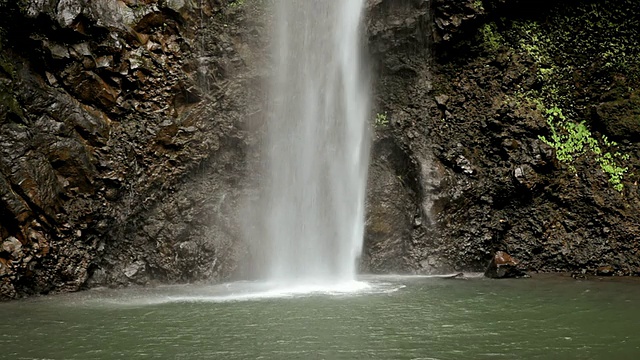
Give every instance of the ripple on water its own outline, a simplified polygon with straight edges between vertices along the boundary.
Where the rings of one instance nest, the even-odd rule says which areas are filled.
[[[640,344],[633,335],[637,325],[640,290],[635,284],[532,279],[499,281],[480,279],[465,281],[418,277],[361,277],[359,283],[334,287],[276,287],[268,283],[240,282],[208,286],[196,285],[114,290],[94,290],[81,293],[0,304],[0,347],[5,357],[20,358],[100,359],[157,358],[193,359],[202,358],[244,359],[249,358],[281,359],[286,358],[370,358],[375,359],[408,358],[472,359],[484,358],[553,359],[635,359],[640,351]]]

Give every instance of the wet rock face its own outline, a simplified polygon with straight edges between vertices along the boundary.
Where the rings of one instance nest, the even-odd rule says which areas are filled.
[[[378,273],[403,272],[407,270],[406,257],[411,246],[410,239],[413,226],[416,199],[416,194],[411,192],[407,187],[406,181],[411,178],[411,165],[403,151],[390,139],[379,139],[375,144],[372,150],[372,157],[377,160],[370,167],[369,175],[366,226],[367,232],[364,245],[364,257],[363,262],[366,266],[362,270],[366,272]]]
[[[426,94],[430,86],[429,79],[428,46],[431,28],[428,1],[385,1],[373,0],[368,2],[367,32],[369,49],[372,59],[376,84],[373,88],[376,105],[374,111],[385,117],[386,121],[373,124],[374,134],[368,183],[365,246],[361,267],[366,271],[382,273],[387,272],[412,272],[410,257],[416,244],[415,239],[424,228],[422,224],[429,223],[433,203],[431,195],[437,191],[439,178],[427,160],[428,154],[424,144],[417,144],[413,150],[408,147],[412,138],[422,137],[422,130],[418,124],[419,110],[428,100]],[[416,89],[420,92],[411,97],[409,89]],[[434,187],[418,186],[421,181]],[[392,112],[396,107],[402,110]],[[439,266],[435,260],[432,265]]]
[[[0,197],[0,299],[52,291],[75,290],[87,285],[121,285],[159,281],[171,282],[228,276],[233,266],[236,226],[232,219],[243,180],[245,147],[244,112],[256,112],[247,105],[249,98],[259,96],[240,83],[255,81],[261,74],[247,65],[262,45],[238,53],[236,46],[247,32],[256,31],[256,23],[240,29],[236,24],[244,21],[244,14],[236,12],[213,16],[229,9],[220,1],[33,1],[0,3],[3,16],[0,22]],[[242,73],[242,80],[229,80]]]
[[[636,133],[638,69],[633,56],[622,56],[606,63],[594,45],[608,36],[596,28],[638,18],[637,4],[627,1],[598,4],[602,18],[591,17],[589,1],[566,4],[527,1],[447,1],[433,0],[423,8],[424,2],[396,2],[392,5],[374,7],[369,25],[370,41],[377,77],[375,85],[375,112],[385,114],[389,125],[376,128],[376,139],[389,139],[399,147],[414,169],[396,197],[413,203],[392,219],[405,224],[410,217],[417,219],[409,231],[397,232],[396,240],[402,247],[404,272],[428,273],[462,270],[483,271],[497,250],[504,250],[521,260],[522,267],[543,271],[575,271],[597,273],[605,266],[609,274],[639,274],[638,248],[640,202],[635,181],[626,178],[622,194],[613,189],[606,174],[590,153],[580,157],[572,164],[576,172],[557,159],[557,150],[539,139],[550,134],[547,114],[530,98],[535,94],[560,106],[566,103],[566,112],[575,123],[584,120],[596,139],[604,135],[619,142],[613,150],[629,155],[626,165],[631,173],[639,165]],[[529,40],[535,30],[543,34],[577,34],[573,39],[556,37],[550,41],[563,46],[532,44]],[[544,77],[556,57],[572,67],[560,66],[551,70],[567,76]],[[369,212],[376,214],[375,206],[387,203],[377,195],[369,194]],[[394,14],[404,12],[414,15],[406,23],[394,22]],[[635,42],[634,29],[628,28],[621,43]],[[595,24],[594,29],[577,33],[572,30],[579,24]],[[384,159],[374,152],[371,164],[384,164]],[[432,36],[416,36],[418,28],[427,29]],[[566,56],[577,51],[588,52],[582,57]],[[368,223],[368,236],[374,237],[373,223]],[[563,13],[567,16],[575,22],[562,22]],[[391,257],[399,251],[394,247],[387,252]],[[386,167],[389,177],[397,170]],[[378,169],[370,173],[379,178]]]
[[[484,1],[462,0],[433,0],[434,4],[433,7],[435,28],[434,37],[435,43],[447,43],[464,34],[464,30],[473,25],[485,12]]]

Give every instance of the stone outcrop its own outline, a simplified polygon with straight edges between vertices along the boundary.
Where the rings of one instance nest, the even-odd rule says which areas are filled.
[[[485,277],[496,279],[507,278],[514,278],[525,277],[528,275],[519,268],[519,262],[508,254],[502,251],[497,251],[491,260],[484,273]]]

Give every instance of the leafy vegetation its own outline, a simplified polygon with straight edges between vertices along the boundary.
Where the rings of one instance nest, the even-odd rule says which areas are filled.
[[[480,31],[482,37],[483,43],[487,51],[493,52],[497,51],[505,42],[504,38],[499,34],[496,23],[492,22],[484,24]]]
[[[522,17],[518,20],[498,18],[480,28],[479,34],[483,49],[496,56],[499,62],[499,56],[518,56],[530,59],[536,73],[535,82],[529,86],[515,89],[513,93],[508,94],[505,101],[517,100],[527,104],[536,104],[546,117],[550,135],[541,139],[555,149],[558,161],[567,165],[571,171],[576,172],[576,159],[590,157],[608,177],[609,182],[618,192],[623,189],[622,181],[629,171],[629,155],[614,150],[618,145],[603,135],[593,134],[587,122],[570,120],[583,118],[589,115],[593,99],[585,98],[586,94],[601,94],[613,88],[616,96],[627,96],[640,86],[640,17],[624,12],[625,6],[610,6],[609,1],[595,2],[587,1],[564,12],[562,5],[543,19]],[[628,4],[626,8],[635,8],[638,4],[632,0],[619,0]]]
[[[629,155],[616,152],[603,152],[601,144],[606,148],[611,148],[617,146],[617,143],[608,140],[606,136],[602,136],[600,141],[594,137],[584,122],[576,123],[569,120],[563,115],[561,109],[555,107],[550,109],[546,110],[547,120],[551,133],[550,139],[540,135],[541,140],[556,150],[556,156],[559,162],[568,164],[570,170],[576,173],[576,169],[573,163],[576,159],[585,154],[590,153],[595,159],[600,166],[603,172],[609,176],[609,183],[618,191],[623,191],[623,186],[622,182],[624,174],[628,171],[628,167],[622,167],[619,162],[629,160]]]
[[[500,22],[496,28],[505,29],[498,36],[502,36],[506,44],[517,52],[527,54],[535,63],[539,84],[535,87],[533,95],[540,98],[547,104],[556,104],[572,115],[577,115],[572,111],[576,106],[574,96],[577,91],[593,92],[593,88],[610,86],[612,83],[629,84],[632,88],[640,82],[640,17],[624,12],[625,6],[611,6],[607,0],[600,2],[585,2],[568,12],[557,11],[543,21],[529,19],[507,22]],[[637,2],[630,0],[618,0],[628,3],[628,9],[637,8]],[[576,83],[576,74],[580,77],[584,77],[584,81]]]
[[[389,122],[386,111],[385,113],[377,113],[376,115],[375,122],[375,126],[378,127],[384,126],[388,125]]]
[[[230,7],[235,8],[243,6],[245,2],[245,0],[233,0],[229,5]]]
[[[472,4],[473,8],[477,10],[477,11],[484,12],[485,10],[484,5],[482,0],[474,0]]]
[[[7,58],[4,54],[0,54],[0,113],[4,113],[7,111],[14,114],[20,119],[24,119],[24,114],[18,100],[16,99],[14,90],[15,80],[17,76],[15,67],[12,61]],[[0,28],[0,51],[4,50],[7,37],[5,29]]]

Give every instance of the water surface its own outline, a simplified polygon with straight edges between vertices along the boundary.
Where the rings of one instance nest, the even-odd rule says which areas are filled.
[[[636,282],[577,281],[557,278],[512,280],[419,278],[415,277],[367,277],[361,282],[331,289],[296,289],[274,290],[263,284],[240,283],[211,286],[176,286],[148,289],[100,290],[0,304],[0,358],[15,359],[484,359],[640,359],[640,288]]]

